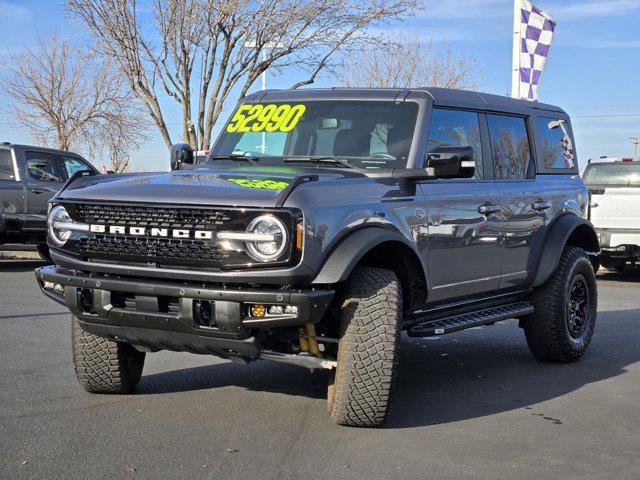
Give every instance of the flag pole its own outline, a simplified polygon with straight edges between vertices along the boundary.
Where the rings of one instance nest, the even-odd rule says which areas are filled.
[[[512,61],[512,78],[511,97],[520,99],[520,62],[521,40],[521,0],[514,0],[513,44]]]

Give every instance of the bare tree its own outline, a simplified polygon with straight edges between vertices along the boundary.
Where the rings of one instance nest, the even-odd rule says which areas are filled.
[[[375,47],[367,45],[345,56],[343,69],[339,73],[339,79],[344,86],[357,87],[400,88],[427,86],[464,89],[474,89],[474,66],[471,60],[453,56],[449,49],[445,54],[440,54],[434,50],[431,42],[424,44],[419,37],[412,36],[382,35]]]
[[[97,51],[115,60],[126,75],[135,94],[142,102],[167,145],[172,143],[160,97],[165,95],[177,102],[183,112],[181,121],[184,141],[201,149],[209,148],[212,130],[231,95],[244,96],[255,81],[267,68],[277,72],[299,70],[305,78],[290,88],[296,88],[313,83],[320,72],[331,66],[331,59],[338,50],[353,48],[368,42],[367,27],[401,18],[411,13],[416,6],[416,0],[264,0],[257,2],[246,0],[152,0],[152,15],[145,15],[136,0],[67,0],[66,8],[70,15],[81,20],[95,37]]]
[[[8,99],[5,110],[39,142],[53,145],[64,150],[72,149],[93,155],[107,155],[112,161],[112,166],[121,172],[129,161],[123,163],[121,155],[126,144],[127,149],[137,148],[144,139],[144,125],[140,120],[140,111],[126,81],[112,62],[100,59],[75,47],[68,41],[53,37],[47,40],[38,40],[33,48],[10,54],[2,66],[8,74],[0,85],[0,90]]]

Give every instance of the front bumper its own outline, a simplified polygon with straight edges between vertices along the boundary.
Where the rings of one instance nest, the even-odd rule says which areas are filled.
[[[163,349],[219,355],[228,358],[257,358],[260,352],[259,335],[261,330],[298,326],[319,321],[325,313],[334,294],[334,290],[280,290],[257,288],[226,288],[199,283],[161,281],[92,274],[83,274],[57,266],[49,266],[36,269],[36,276],[43,293],[55,301],[68,307],[79,319],[83,328],[91,333],[129,343],[146,350],[159,350]],[[297,314],[282,315],[257,318],[249,316],[247,304],[288,305],[297,307]],[[198,317],[198,310],[204,302],[210,310],[211,325],[203,326]]]

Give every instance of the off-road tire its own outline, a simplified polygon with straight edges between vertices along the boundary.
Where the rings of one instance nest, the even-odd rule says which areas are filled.
[[[597,312],[597,287],[593,267],[585,251],[577,247],[568,246],[563,252],[557,268],[546,283],[536,289],[530,299],[535,309],[534,313],[522,319],[522,324],[529,349],[536,358],[543,361],[566,363],[579,360],[590,344],[596,324]],[[588,295],[584,325],[583,329],[575,336],[570,333],[569,318],[569,307],[570,291],[576,279],[583,279]]]
[[[332,376],[328,390],[328,410],[333,421],[339,425],[366,427],[376,427],[382,425],[389,411],[390,395],[394,384],[397,368],[402,306],[402,296],[400,283],[395,273],[385,269],[367,267],[354,270],[346,285],[340,310],[340,336],[336,370]]]
[[[112,341],[85,331],[81,327],[77,318],[72,315],[72,339],[73,357],[76,376],[81,386],[88,392],[93,393],[116,394],[126,394],[132,392],[140,380],[145,360],[145,353],[137,350],[131,345],[127,343]]]

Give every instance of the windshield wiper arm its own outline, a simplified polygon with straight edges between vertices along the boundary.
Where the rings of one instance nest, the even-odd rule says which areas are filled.
[[[209,156],[209,160],[224,160],[241,161],[245,161],[249,163],[253,166],[258,166],[257,162],[261,158],[256,156],[235,155],[231,154],[232,155],[218,155],[210,157]]]
[[[335,164],[344,166],[348,168],[355,168],[355,166],[345,159],[338,158],[330,156],[312,156],[310,157],[288,157],[284,158],[284,162],[297,162],[320,163],[324,163]]]

